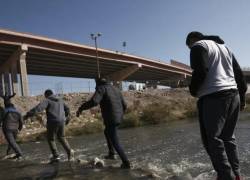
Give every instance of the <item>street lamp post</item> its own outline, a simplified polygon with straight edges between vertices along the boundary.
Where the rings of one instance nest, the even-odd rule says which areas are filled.
[[[97,33],[95,34],[91,34],[91,39],[94,40],[95,43],[96,55],[97,68],[98,78],[100,78],[100,71],[99,62],[98,51],[97,42],[97,38],[101,36],[101,33]]]
[[[123,49],[124,52],[122,53],[126,53],[125,49],[127,45],[126,41],[125,41],[122,43]]]

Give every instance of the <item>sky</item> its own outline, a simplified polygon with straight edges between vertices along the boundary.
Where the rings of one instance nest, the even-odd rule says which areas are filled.
[[[248,35],[250,31],[250,0],[244,0],[159,0],[67,0],[0,0],[0,28],[20,32],[24,32],[56,39],[93,46],[93,42],[90,37],[91,33],[99,32],[103,34],[98,40],[98,46],[102,48],[117,51],[124,51],[128,53],[165,62],[169,62],[171,58],[189,65],[189,50],[185,44],[186,35],[191,31],[199,31],[205,34],[212,35],[218,35],[225,41],[227,45],[234,53],[239,63],[243,67],[250,67],[249,55],[250,49],[250,36]],[[123,49],[122,42],[126,40],[127,46]]]

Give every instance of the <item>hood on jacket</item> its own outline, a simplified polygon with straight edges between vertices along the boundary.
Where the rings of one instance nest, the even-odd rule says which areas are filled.
[[[192,38],[193,40],[194,38],[198,40],[211,40],[219,44],[223,44],[225,43],[219,36],[215,35],[205,35],[200,32],[196,31],[193,31],[189,33],[186,38],[186,45],[188,45],[189,47]]]
[[[47,98],[49,99],[56,102],[59,101],[60,98],[59,97],[55,95],[52,95]]]
[[[101,77],[102,78],[96,78],[95,80],[96,84],[96,88],[98,86],[109,84],[109,82],[107,78]]]

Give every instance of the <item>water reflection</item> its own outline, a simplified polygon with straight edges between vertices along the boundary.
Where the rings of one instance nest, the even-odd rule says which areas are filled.
[[[105,169],[93,169],[78,163],[73,163],[63,162],[56,165],[50,165],[46,164],[50,153],[46,142],[21,144],[26,156],[26,161],[22,162],[0,161],[0,179],[54,179],[110,179],[114,180],[121,179],[191,179],[202,180],[215,178],[215,173],[207,156],[201,144],[198,125],[196,121],[184,121],[155,126],[135,128],[131,129],[121,130],[119,134],[123,145],[134,167],[133,170],[122,170],[119,168],[120,160],[110,161],[105,161],[106,165]],[[71,138],[69,140],[76,151],[76,155],[79,159],[90,160],[96,157],[103,157],[107,152],[106,143],[103,134],[96,134],[94,135],[87,135]],[[238,138],[240,157],[242,172],[247,179],[250,179],[250,121],[244,120],[239,123],[236,130],[236,134]],[[0,146],[0,154],[4,155],[6,146]],[[62,159],[66,161],[66,156],[62,154]],[[64,152],[61,148],[60,152]]]

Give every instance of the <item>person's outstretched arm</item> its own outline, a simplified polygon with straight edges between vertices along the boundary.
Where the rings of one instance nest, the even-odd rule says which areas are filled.
[[[233,68],[236,84],[237,82],[237,86],[239,93],[240,97],[241,109],[242,110],[244,109],[246,105],[245,94],[247,90],[247,84],[245,80],[245,78],[241,69],[234,55],[233,56]]]
[[[80,114],[83,110],[86,110],[98,105],[101,101],[105,92],[105,91],[104,87],[97,87],[95,92],[91,99],[88,101],[84,103],[78,108],[77,112],[76,114],[78,118]]]
[[[19,114],[19,125],[18,130],[21,131],[23,127],[23,118],[21,114]]]
[[[64,103],[64,109],[65,115],[66,117],[70,116],[70,110],[68,106]]]
[[[0,127],[1,127],[3,122],[4,116],[5,112],[4,114],[4,109],[1,105],[0,108]]]
[[[193,70],[192,75],[191,82],[189,86],[189,89],[192,96],[197,96],[197,93],[203,82],[207,74],[207,69],[205,63],[204,55],[206,54],[206,50],[201,46],[195,46],[191,48],[190,57],[190,63],[191,67]]]
[[[64,109],[66,120],[66,126],[70,121],[70,110],[68,106],[64,103]]]
[[[26,113],[25,118],[25,119],[29,117],[33,116],[37,113],[44,111],[48,106],[48,100],[46,99],[44,100],[36,106]]]
[[[123,109],[124,113],[125,112],[127,108],[127,104],[121,92],[120,93],[121,98]]]

